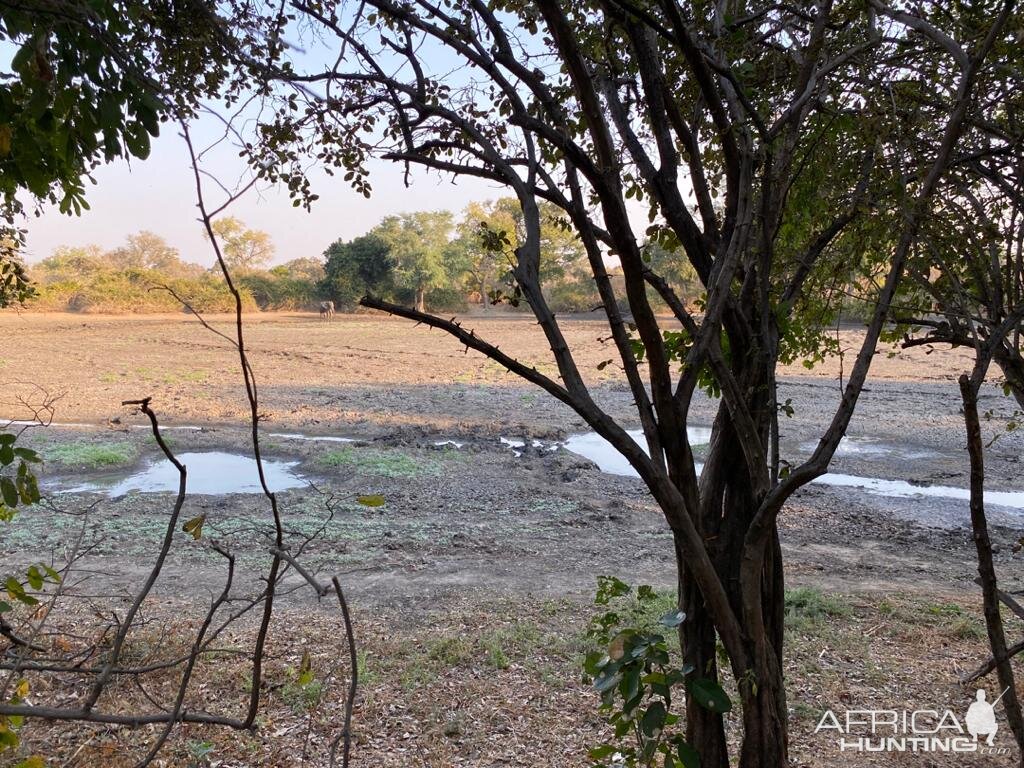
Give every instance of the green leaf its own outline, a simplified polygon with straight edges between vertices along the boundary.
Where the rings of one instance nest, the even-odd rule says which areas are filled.
[[[33,589],[38,590],[42,588],[44,583],[44,580],[42,575],[37,567],[34,565],[27,569],[26,574],[29,584]]]
[[[36,463],[41,463],[41,458],[38,453],[30,449],[22,447],[14,448],[14,453],[25,461]]]
[[[631,592],[631,587],[621,580],[613,576],[599,576],[597,592],[594,603],[600,605],[607,605],[613,598],[622,596]]]
[[[15,507],[19,502],[19,494],[15,484],[10,478],[4,477],[0,479],[0,492],[6,505],[10,507]]]
[[[642,670],[634,666],[630,666],[629,668],[625,669],[619,690],[624,700],[628,702],[638,698],[640,694],[640,680]]]
[[[641,720],[641,729],[644,735],[650,738],[656,738],[664,728],[667,712],[663,702],[655,701],[647,710],[644,714]]]
[[[362,505],[369,507],[379,507],[384,505],[386,500],[384,496],[380,495],[364,495],[357,497],[357,502]]]
[[[298,674],[298,686],[305,687],[313,681],[314,677],[312,668],[311,657],[307,648],[303,653],[300,663]]]
[[[685,742],[680,740],[677,745],[677,754],[679,759],[685,768],[700,768],[701,764],[699,753],[695,749]]]
[[[606,669],[594,680],[594,687],[599,693],[603,693],[612,689],[621,681],[622,675],[620,671],[616,669]]]
[[[722,687],[715,681],[705,678],[697,678],[688,682],[687,689],[701,707],[717,713],[723,714],[730,711],[732,707],[732,703]]]
[[[637,599],[642,602],[652,601],[657,598],[657,593],[650,585],[642,584],[637,586]]]
[[[10,598],[26,605],[33,606],[38,604],[38,600],[27,594],[23,586],[15,577],[12,576],[7,578],[4,585]]]
[[[617,751],[617,747],[609,744],[605,744],[591,749],[588,753],[591,759],[599,761],[611,756]]]

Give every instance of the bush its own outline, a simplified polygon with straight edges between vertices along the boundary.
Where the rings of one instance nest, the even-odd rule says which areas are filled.
[[[554,282],[547,292],[547,297],[550,307],[554,312],[567,313],[579,313],[588,312],[602,305],[602,301],[593,282],[575,281],[567,281]]]
[[[311,309],[315,303],[319,301],[319,294],[317,281],[289,275],[279,267],[268,272],[258,271],[245,272],[237,277],[237,284],[249,292],[258,307],[262,310],[290,310]]]
[[[426,311],[431,312],[461,312],[467,310],[468,302],[465,294],[461,288],[453,287],[438,287],[429,289],[426,293],[425,299]],[[410,306],[415,306],[415,291],[400,288],[394,290],[392,294],[394,302]]]
[[[159,286],[167,286],[198,312],[232,312],[235,307],[234,300],[222,278],[209,273],[203,273],[195,277],[171,278],[152,270],[126,270],[104,269],[75,277],[37,284],[37,296],[25,305],[31,309],[46,311],[65,311],[87,313],[141,313],[174,312],[183,310],[181,302]],[[257,309],[257,304],[248,288],[241,286],[243,309],[250,311]]]

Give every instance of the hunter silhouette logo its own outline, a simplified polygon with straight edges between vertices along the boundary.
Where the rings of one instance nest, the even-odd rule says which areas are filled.
[[[916,710],[866,709],[850,709],[838,715],[831,710],[826,710],[815,729],[815,733],[834,732],[839,750],[843,752],[937,752],[970,753],[993,755],[1009,753],[1008,749],[995,746],[995,737],[998,730],[995,709],[1008,688],[990,703],[986,691],[978,689],[961,722],[953,710],[920,709]]]
[[[987,736],[986,743],[990,747],[994,745],[994,739],[998,729],[998,725],[995,715],[995,707],[1009,688],[1006,688],[996,700],[990,704],[986,700],[986,692],[982,689],[977,690],[976,699],[969,707],[965,717],[965,722],[968,733],[977,741],[979,736]]]

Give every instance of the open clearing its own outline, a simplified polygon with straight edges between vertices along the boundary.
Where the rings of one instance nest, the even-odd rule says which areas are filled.
[[[596,575],[605,574],[671,591],[674,560],[667,527],[635,478],[608,474],[557,444],[587,427],[564,407],[441,334],[392,319],[359,314],[327,324],[305,315],[259,315],[246,318],[247,345],[260,387],[264,452],[304,481],[279,495],[294,540],[322,531],[304,560],[325,578],[337,572],[355,609],[364,677],[355,717],[357,766],[585,766],[586,749],[599,742],[598,698],[579,678]],[[103,490],[155,461],[156,449],[141,419],[119,403],[149,395],[164,425],[183,427],[166,433],[175,452],[250,452],[237,358],[230,345],[185,316],[114,317],[0,314],[0,334],[17,342],[0,350],[1,417],[27,418],[23,403],[57,396],[52,426],[26,436],[50,458],[43,477],[56,506],[88,516],[28,510],[3,531],[0,548],[6,562],[56,557],[80,532],[93,548],[76,583],[78,610],[130,594],[164,532],[171,495],[131,493],[112,499]],[[795,765],[939,765],[923,755],[840,755],[833,736],[812,733],[823,711],[874,707],[966,710],[975,689],[957,682],[986,656],[964,501],[874,494],[859,488],[813,485],[798,494],[781,517],[790,599],[787,673]],[[256,736],[190,726],[176,736],[165,753],[164,766],[321,766],[327,743],[337,733],[345,680],[342,637],[332,605],[318,605],[296,577],[272,633],[267,711]],[[861,477],[964,488],[968,477],[955,380],[967,355],[919,350],[876,357],[873,377],[832,471]],[[207,514],[205,535],[198,543],[181,531],[134,651],[141,660],[184,641],[224,576],[209,541],[220,540],[237,553],[243,583],[270,560],[260,533],[269,523],[261,496],[240,494],[190,496],[184,515]],[[811,449],[838,399],[841,362],[833,360],[809,372],[797,364],[783,372],[781,398],[791,398],[795,416],[782,423],[784,455],[793,460]],[[66,766],[130,765],[132,749],[152,733],[85,725],[69,730],[32,722],[24,730],[26,747]],[[564,327],[599,400],[632,428],[629,392],[614,366],[596,367],[613,353],[602,344],[603,323],[573,318]],[[554,370],[537,327],[523,315],[467,318],[479,334],[550,374]],[[237,708],[246,695],[245,662],[227,653],[201,668],[203,706]],[[1012,545],[1024,532],[1024,511],[992,508],[997,557],[1007,591],[1022,587]],[[991,489],[1024,491],[1020,461],[1024,440],[1019,433],[999,438],[986,455]],[[297,690],[291,676],[305,646],[324,685],[315,696]],[[941,765],[1011,765],[1013,755],[941,757]],[[1013,410],[994,386],[980,405],[998,417]],[[699,399],[690,423],[709,427],[716,403]],[[124,709],[145,699],[126,685],[107,706]],[[360,507],[354,494],[384,494],[384,507]],[[221,645],[239,648],[252,627],[244,624]],[[845,329],[841,346],[854,351],[859,332]],[[218,318],[216,328],[231,333],[229,319]],[[1013,640],[1024,627],[1010,623]],[[500,438],[526,444],[515,450]]]

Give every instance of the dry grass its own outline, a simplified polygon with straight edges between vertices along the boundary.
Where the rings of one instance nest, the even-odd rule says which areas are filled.
[[[502,601],[431,608],[413,613],[360,613],[357,617],[362,682],[355,714],[354,765],[388,768],[517,765],[550,768],[586,764],[586,750],[602,738],[596,696],[580,679],[580,659],[587,646],[583,631],[594,607],[570,601]],[[807,589],[792,591],[787,618],[789,645],[787,663],[792,754],[796,766],[837,766],[840,756],[830,738],[812,733],[823,711],[875,706],[964,710],[975,689],[961,687],[956,680],[984,656],[984,640],[963,629],[965,621],[977,625],[978,605],[956,605],[941,595],[903,599],[873,595],[825,595]],[[323,766],[330,743],[339,731],[347,672],[337,616],[327,607],[291,606],[280,614],[268,650],[263,704],[256,733],[239,733],[213,727],[185,726],[177,732],[154,765],[177,768]],[[24,747],[56,766],[130,766],[156,730],[30,722],[23,730]],[[205,661],[197,674],[190,705],[239,714],[252,684],[246,661],[226,652]],[[152,622],[132,640],[132,659],[143,662],[185,646],[189,624]],[[135,686],[123,684],[103,703],[106,710],[127,711],[151,707]],[[844,765],[924,765],[921,755],[842,756]],[[316,681],[305,688],[297,685],[296,673],[304,648],[310,651]],[[33,690],[37,702],[67,696],[70,678]],[[176,683],[173,674],[146,683],[149,696],[166,700]],[[251,626],[224,639],[220,646],[229,650],[246,647]],[[0,756],[0,767],[15,765],[16,755]],[[987,765],[1011,765],[1010,756],[992,759]]]

